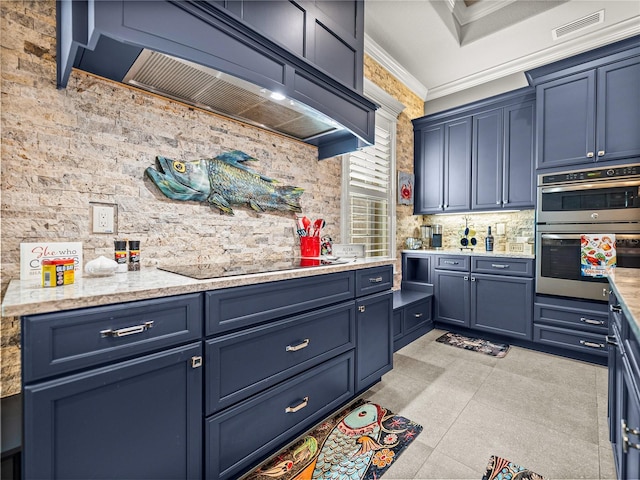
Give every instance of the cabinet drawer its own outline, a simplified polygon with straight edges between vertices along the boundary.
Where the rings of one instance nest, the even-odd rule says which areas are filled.
[[[30,346],[23,349],[23,370],[24,382],[28,383],[42,378],[121,359],[199,339],[202,331],[202,297],[200,293],[149,300],[23,317],[23,345]]]
[[[266,321],[340,302],[354,298],[355,285],[353,271],[335,273],[247,286],[236,287],[208,292],[205,295],[206,335],[210,335],[259,324]]]
[[[601,356],[607,356],[608,352],[605,336],[607,335],[587,332],[582,332],[553,326],[534,324],[534,341],[540,343],[562,348],[566,348],[577,351],[581,351],[589,354]]]
[[[524,259],[497,257],[472,257],[472,266],[471,271],[475,273],[483,273],[503,275],[528,277],[533,279],[534,271],[534,263],[532,259]]]
[[[432,320],[432,299],[430,298],[405,307],[404,322],[404,326],[403,333],[406,334],[422,326],[426,323]]]
[[[273,388],[219,414],[207,419],[205,426],[206,445],[205,449],[206,467],[205,477],[218,479],[237,478],[242,471],[254,464],[275,449],[290,441],[298,434],[304,431],[353,397],[354,393],[354,361],[353,352],[348,352],[309,370]]]
[[[472,258],[468,256],[454,255],[435,255],[434,268],[442,270],[462,271],[466,272],[470,271],[470,258]]]
[[[607,333],[609,319],[606,312],[579,309],[574,307],[553,305],[541,303],[534,303],[534,322],[544,323],[566,328],[588,331],[596,333]]]
[[[246,330],[207,341],[206,347],[207,363],[207,415],[242,400],[318,363],[355,347],[355,307],[353,301],[333,307],[328,307],[313,313],[304,314],[285,320]]]
[[[355,295],[358,297],[375,293],[391,289],[393,285],[393,265],[387,265],[385,266],[357,270],[355,273]]]

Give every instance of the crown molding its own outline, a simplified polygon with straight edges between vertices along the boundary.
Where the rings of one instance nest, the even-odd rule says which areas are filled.
[[[637,16],[612,26],[580,36],[537,52],[465,77],[439,86],[428,89],[428,101],[449,95],[510,75],[519,73],[591,50],[635,35],[640,34],[640,23]]]
[[[406,86],[420,97],[424,101],[427,97],[428,89],[416,78],[412,75],[365,33],[364,46],[364,52],[381,65]]]

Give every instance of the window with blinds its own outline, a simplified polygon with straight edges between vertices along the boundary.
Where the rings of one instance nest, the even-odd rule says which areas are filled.
[[[376,117],[375,144],[345,156],[343,168],[345,179],[344,191],[349,207],[344,209],[347,217],[345,227],[348,237],[348,243],[365,244],[366,257],[393,256],[391,248],[393,197],[394,160],[395,122],[378,113]]]

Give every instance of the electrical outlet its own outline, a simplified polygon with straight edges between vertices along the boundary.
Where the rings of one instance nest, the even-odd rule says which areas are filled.
[[[93,205],[93,233],[114,233],[115,219],[115,207],[111,205]]]

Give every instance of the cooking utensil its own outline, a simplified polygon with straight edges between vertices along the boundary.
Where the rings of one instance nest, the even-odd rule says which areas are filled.
[[[313,236],[320,236],[320,232],[321,230],[325,225],[325,221],[321,218],[317,219],[316,219],[313,225]]]
[[[311,222],[309,218],[305,216],[302,217],[302,222],[304,230],[309,234],[310,232],[310,226]]]

